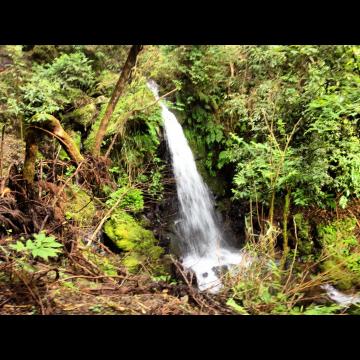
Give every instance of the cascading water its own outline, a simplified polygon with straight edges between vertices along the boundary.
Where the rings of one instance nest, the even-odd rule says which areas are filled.
[[[167,144],[171,154],[174,175],[176,180],[177,194],[180,206],[180,217],[176,222],[180,233],[183,256],[183,264],[185,268],[190,269],[195,273],[200,290],[207,290],[211,292],[217,292],[222,286],[216,271],[217,268],[240,264],[244,258],[239,250],[233,250],[227,245],[220,229],[209,190],[197,170],[195,160],[181,126],[174,114],[160,100]],[[159,98],[158,87],[152,80],[147,83],[157,100]]]

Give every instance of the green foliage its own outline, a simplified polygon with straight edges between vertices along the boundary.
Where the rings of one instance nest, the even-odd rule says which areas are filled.
[[[344,219],[335,221],[326,225],[319,225],[317,229],[319,238],[323,247],[323,249],[328,258],[323,262],[322,267],[324,271],[329,271],[330,275],[340,288],[345,290],[350,288],[351,286],[359,284],[360,266],[360,248],[358,240],[355,234],[357,223],[355,218],[346,218]]]
[[[228,305],[236,311],[244,313],[249,311],[253,313],[267,313],[267,312],[275,314],[288,312],[290,296],[284,292],[284,288],[282,284],[282,279],[284,272],[271,260],[266,261],[264,259],[256,264],[252,264],[244,273],[244,276],[233,284],[231,289],[232,293],[232,297],[228,301]]]
[[[126,187],[122,187],[115,191],[111,193],[108,200],[106,201],[106,205],[111,208],[121,197],[122,199],[118,206],[118,208],[136,213],[142,211],[144,207],[144,201],[142,191],[139,189]]]
[[[161,201],[163,198],[164,185],[163,184],[163,173],[162,173],[165,168],[165,165],[162,160],[157,157],[153,157],[153,164],[154,164],[153,168],[150,172],[150,176],[143,178],[143,182],[147,183],[147,181],[149,177],[148,193],[155,199],[159,201]]]
[[[166,282],[172,285],[176,285],[177,284],[176,280],[171,277],[171,275],[161,275],[157,276],[153,276],[152,279],[153,281],[158,282]]]
[[[97,78],[97,83],[95,89],[96,92],[103,95],[110,97],[119,77],[119,74],[107,70],[103,70]]]
[[[102,255],[92,252],[94,251],[89,250],[83,252],[84,256],[89,260],[96,264],[102,272],[106,275],[110,276],[114,276],[118,275],[117,269],[115,264],[114,263],[113,259],[109,258],[110,257],[106,254],[107,255]]]
[[[151,181],[148,192],[152,196],[156,199],[160,201],[163,197],[163,193],[164,187],[162,181],[162,173],[158,170],[152,170],[151,173],[150,178],[151,176]]]
[[[239,305],[233,298],[229,298],[226,303],[226,304],[236,312],[242,315],[249,315],[247,311],[243,308],[245,307]]]
[[[73,53],[72,55],[64,54],[57,58],[50,64],[34,65],[32,75],[28,82],[20,88],[23,92],[23,102],[21,106],[26,117],[30,117],[35,114],[42,113],[47,113],[52,114],[63,110],[71,103],[84,96],[84,91],[91,89],[95,80],[94,74],[89,60],[81,53]]]
[[[122,67],[126,60],[129,49],[129,45],[79,45],[75,46],[76,50],[84,53],[87,57],[93,61],[93,66],[96,71],[99,72],[103,71],[105,69],[114,72],[119,73]]]
[[[264,253],[257,248],[256,250],[260,255],[255,262],[245,269],[241,269],[241,275],[237,278],[229,279],[227,284],[231,289],[227,302],[228,306],[237,313],[244,315],[254,314],[259,315],[263,314],[292,315],[327,315],[339,313],[345,307],[337,304],[322,304],[312,303],[306,306],[301,305],[304,295],[303,291],[298,291],[302,286],[306,287],[308,285],[304,281],[304,273],[289,272],[289,270],[281,270],[277,264],[271,260],[265,260]],[[314,276],[311,281],[313,284],[317,281]],[[264,249],[266,254],[269,249]],[[319,275],[319,281],[321,281],[321,275]]]
[[[309,223],[304,217],[302,213],[298,213],[294,215],[294,219],[296,226],[296,231],[298,242],[298,250],[300,255],[306,255],[304,256],[311,255],[314,251],[314,243],[312,237],[311,231],[311,227]]]
[[[102,305],[96,304],[98,305],[96,305],[89,307],[89,310],[96,314],[99,314],[103,312],[104,310]]]
[[[38,70],[38,71],[50,79],[59,81],[63,89],[77,88],[87,90],[94,84],[94,74],[91,65],[91,61],[82,53],[64,54],[54,60],[51,65],[46,65]]]
[[[271,144],[271,142],[261,143],[252,142],[248,143],[232,133],[232,141],[231,150],[223,151],[220,155],[220,160],[219,167],[222,167],[225,162],[234,162],[237,164],[235,174],[233,180],[235,187],[233,190],[234,197],[240,199],[244,198],[256,201],[262,201],[266,204],[269,204],[270,195],[274,192],[280,192],[285,190],[290,184],[293,186],[301,175],[297,159],[295,158],[293,149],[289,148],[284,152]]]
[[[319,242],[327,258],[321,265],[321,270],[328,271],[336,285],[344,289],[359,285],[360,259],[356,224],[352,218],[319,225],[316,234],[303,214],[304,208],[330,210],[351,208],[360,195],[360,153],[359,126],[360,104],[360,46],[267,46],[167,45],[145,47],[133,72],[133,81],[127,86],[114,111],[102,145],[104,152],[116,134],[117,139],[109,156],[115,165],[109,169],[110,175],[119,187],[115,191],[106,184],[101,189],[107,196],[106,209],[110,208],[120,199],[119,207],[105,225],[106,234],[124,251],[123,264],[133,271],[143,268],[160,269],[159,260],[162,250],[151,233],[125,211],[139,214],[145,209],[144,199],[160,201],[164,194],[164,163],[158,157],[162,123],[159,105],[147,106],[155,100],[146,85],[148,77],[158,81],[162,93],[177,89],[165,102],[176,112],[197,161],[197,168],[210,188],[228,204],[228,193],[246,210],[251,203],[254,217],[275,214],[274,225],[260,219],[251,219],[254,224],[276,233],[265,244],[270,249],[280,233],[275,227],[283,208],[285,196],[289,196],[289,245],[295,244],[295,224],[299,254],[304,261],[319,254],[314,244]],[[34,123],[49,114],[55,114],[80,147],[83,139],[85,151],[91,149],[102,118],[126,57],[129,46],[69,45],[38,45],[25,54],[21,46],[5,46],[0,49],[1,60],[6,59],[6,66],[0,73],[0,120],[21,128],[23,121]],[[302,295],[283,287],[288,275],[288,268],[280,269],[274,262],[266,265],[255,269],[249,278],[239,278],[231,287],[228,306],[238,313],[262,313],[329,314],[339,312],[339,307],[313,305],[303,308],[297,304]],[[81,226],[91,226],[96,210],[90,195],[81,188],[69,186],[63,204],[67,220]],[[30,254],[32,250],[20,241],[15,247],[20,252]],[[64,170],[61,180],[69,178],[76,168],[70,165]],[[104,263],[102,269],[107,274],[116,274],[115,266]],[[302,280],[293,274],[289,284]],[[246,216],[246,228],[250,229],[250,218]],[[62,150],[60,160],[69,159]],[[46,182],[46,168],[45,164],[43,177]],[[259,242],[263,233],[256,235]]]
[[[59,253],[61,253],[60,249],[63,245],[56,241],[55,236],[47,236],[45,232],[41,232],[37,234],[33,234],[34,240],[28,239],[25,244],[19,240],[14,244],[10,245],[10,248],[18,252],[30,255],[35,258],[39,257],[47,261],[49,257],[57,257]]]
[[[338,312],[344,308],[340,305],[335,304],[327,305],[321,305],[311,304],[306,308],[295,306],[289,313],[289,315],[332,315],[338,313],[340,313]]]
[[[228,164],[235,165],[234,182],[234,198],[254,201],[254,195],[266,205],[273,191],[280,200],[286,188],[290,188],[294,205],[307,206],[314,203],[323,208],[333,208],[336,201],[343,209],[359,192],[359,149],[358,128],[360,79],[358,69],[359,51],[357,46],[177,46],[163,48],[164,53],[171,54],[173,67],[178,69],[181,86],[178,102],[186,104],[185,125],[191,127],[192,137],[202,139],[207,158],[202,160],[213,177],[219,175],[218,171]],[[290,136],[290,144],[284,151]]]
[[[0,56],[5,55],[10,61],[5,70],[0,72],[0,120],[3,122],[17,122],[20,117],[21,120],[22,110],[18,100],[21,96],[20,86],[26,81],[29,76],[29,71],[21,50],[21,46],[7,45],[9,46],[3,46],[0,50]]]
[[[119,132],[117,146],[114,147],[113,155],[118,157],[126,172],[133,177],[146,163],[151,161],[159,144],[159,128],[162,121],[159,107],[154,106],[146,109],[140,112],[133,111],[141,108],[154,101],[153,95],[148,88],[144,77],[132,82],[127,89],[126,93],[119,100],[110,119],[103,145],[105,147],[109,145],[114,135]],[[107,103],[102,104],[98,115],[84,144],[87,151],[92,149],[100,122],[104,115],[107,107]]]

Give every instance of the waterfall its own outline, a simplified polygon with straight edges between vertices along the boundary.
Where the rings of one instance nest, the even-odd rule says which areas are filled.
[[[177,195],[179,202],[179,217],[176,222],[179,231],[183,258],[183,266],[195,273],[199,289],[215,293],[221,288],[221,282],[217,273],[222,266],[228,268],[241,262],[242,256],[239,250],[231,249],[226,243],[218,220],[216,216],[211,194],[198,171],[193,154],[185,136],[182,127],[175,116],[161,100],[160,103],[167,145],[171,155],[173,172],[176,181]],[[147,83],[157,100],[159,98],[158,87],[152,80]]]

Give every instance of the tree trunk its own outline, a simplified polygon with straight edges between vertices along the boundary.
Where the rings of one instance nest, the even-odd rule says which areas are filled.
[[[288,239],[288,230],[287,226],[289,214],[290,206],[290,191],[288,188],[285,198],[285,202],[283,212],[283,253],[281,263],[281,269],[283,269],[286,263],[287,257],[289,252]]]
[[[23,175],[24,179],[30,184],[33,184],[34,180],[36,155],[38,150],[38,140],[42,137],[44,132],[54,136],[58,139],[65,151],[73,162],[77,164],[84,160],[84,158],[76,146],[73,140],[62,127],[58,119],[51,115],[47,115],[44,117],[36,119],[27,130],[26,141],[26,148]]]
[[[96,135],[95,144],[93,150],[93,155],[98,156],[100,155],[100,150],[102,142],[106,133],[107,127],[112,114],[119,99],[122,94],[127,82],[131,79],[131,71],[136,63],[137,57],[139,53],[142,49],[142,45],[133,45],[130,50],[125,64],[123,68],[110,100],[104,115],[100,123],[98,131]]]

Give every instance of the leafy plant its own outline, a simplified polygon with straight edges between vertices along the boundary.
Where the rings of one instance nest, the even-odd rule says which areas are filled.
[[[122,209],[134,212],[138,212],[143,210],[144,204],[143,196],[141,190],[127,187],[122,187],[110,194],[109,198],[106,202],[107,206],[112,207],[121,197],[122,199],[119,204],[119,209]]]
[[[17,241],[16,244],[11,244],[10,248],[18,252],[23,253],[27,255],[30,255],[35,258],[39,257],[47,261],[49,257],[57,257],[59,253],[61,253],[60,249],[63,245],[56,241],[55,236],[47,236],[45,232],[41,232],[37,234],[33,234],[34,240],[28,239],[25,244],[21,241]]]
[[[95,79],[91,64],[84,54],[80,53],[73,53],[71,54],[63,54],[57,58],[50,64],[34,65],[33,70],[33,74],[27,83],[21,87],[23,94],[22,102],[21,106],[26,117],[30,118],[33,114],[46,113],[52,114],[64,110],[67,105],[84,96],[84,92],[90,89],[94,83]]]

